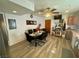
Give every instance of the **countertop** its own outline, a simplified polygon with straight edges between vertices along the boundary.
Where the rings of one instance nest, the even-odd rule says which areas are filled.
[[[72,43],[72,48],[74,48],[74,43],[75,45],[76,40],[79,40],[79,29],[75,30],[71,30],[73,33],[72,41],[71,45]]]
[[[79,29],[77,30],[72,30],[73,34],[73,36],[75,36],[79,38]]]

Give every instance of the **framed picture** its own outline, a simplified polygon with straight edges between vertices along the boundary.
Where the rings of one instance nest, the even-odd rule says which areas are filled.
[[[14,19],[8,19],[9,29],[16,29],[16,20]]]
[[[26,20],[26,24],[29,25],[36,25],[37,23],[37,21],[30,20]]]

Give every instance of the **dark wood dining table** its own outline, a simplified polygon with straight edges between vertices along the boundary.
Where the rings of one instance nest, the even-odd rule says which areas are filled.
[[[37,47],[39,41],[38,36],[43,35],[41,34],[45,31],[39,31],[41,32],[36,32],[29,35],[35,38],[34,40],[35,44],[35,47]]]

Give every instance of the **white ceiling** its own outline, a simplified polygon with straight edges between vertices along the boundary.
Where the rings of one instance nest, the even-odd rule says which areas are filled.
[[[66,13],[64,12],[68,10],[70,12],[74,12],[79,10],[79,0],[29,0],[35,3],[35,9],[37,10],[49,7],[52,9],[52,8],[56,8],[57,10],[58,11],[64,13]]]
[[[66,9],[67,10],[70,12],[74,12],[79,10],[79,0],[28,0],[30,1],[34,3],[35,3],[35,11],[40,10],[38,9],[43,9],[49,7],[52,9],[52,8],[56,8],[57,10],[58,11],[62,13],[65,13]],[[16,10],[18,12],[16,14],[22,15],[23,14],[29,13],[33,12],[23,7],[13,3],[8,0],[0,0],[0,11],[3,11],[8,13],[12,13],[13,10]]]
[[[32,11],[19,5],[13,3],[8,0],[0,0],[0,12],[3,12],[13,14],[22,15],[27,13],[31,13]],[[13,11],[18,11],[15,13],[11,12]]]

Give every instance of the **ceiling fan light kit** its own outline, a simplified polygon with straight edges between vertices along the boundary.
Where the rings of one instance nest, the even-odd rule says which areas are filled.
[[[46,13],[45,16],[47,17],[51,17],[52,15],[52,13],[48,12],[50,13]]]

